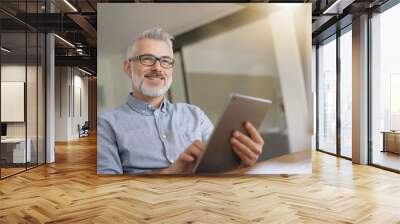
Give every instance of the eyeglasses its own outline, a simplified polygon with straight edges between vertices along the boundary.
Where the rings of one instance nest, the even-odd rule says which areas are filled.
[[[174,59],[168,56],[157,57],[157,56],[150,54],[142,54],[144,55],[139,55],[129,59],[129,62],[135,61],[139,61],[142,65],[147,66],[153,66],[156,62],[158,60],[162,68],[172,68],[174,64]]]

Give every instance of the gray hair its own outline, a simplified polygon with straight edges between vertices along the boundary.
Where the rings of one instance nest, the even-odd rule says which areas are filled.
[[[164,41],[170,48],[172,53],[173,51],[173,45],[172,40],[174,39],[173,36],[161,28],[157,27],[156,27],[143,31],[139,36],[137,36],[132,45],[128,47],[126,55],[126,60],[127,60],[135,55],[136,48],[136,44],[139,40],[146,39],[150,39]]]

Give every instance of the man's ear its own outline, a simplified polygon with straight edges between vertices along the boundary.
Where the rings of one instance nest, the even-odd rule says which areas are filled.
[[[124,60],[123,64],[123,68],[125,72],[125,73],[131,80],[132,76],[131,78],[132,74],[132,69],[133,69],[132,65],[128,60]]]

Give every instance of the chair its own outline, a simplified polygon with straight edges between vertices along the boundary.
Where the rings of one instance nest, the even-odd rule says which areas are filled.
[[[85,121],[85,123],[80,127],[79,123],[78,126],[79,138],[83,137],[87,137],[89,134],[90,125],[89,121]]]

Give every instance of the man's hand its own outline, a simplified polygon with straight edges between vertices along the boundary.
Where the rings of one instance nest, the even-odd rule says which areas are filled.
[[[236,154],[238,155],[242,162],[241,166],[246,167],[254,165],[258,159],[262,152],[264,142],[262,138],[256,128],[249,122],[245,122],[244,127],[250,136],[250,137],[238,131],[234,131],[234,132],[230,141]]]
[[[196,140],[190,145],[185,149],[185,151],[180,154],[178,158],[171,166],[160,171],[161,174],[191,174],[196,163],[196,162],[203,152],[204,150],[204,144],[200,140]]]

